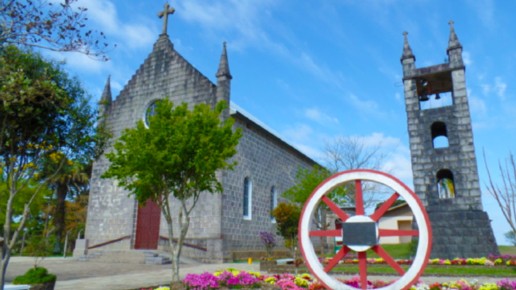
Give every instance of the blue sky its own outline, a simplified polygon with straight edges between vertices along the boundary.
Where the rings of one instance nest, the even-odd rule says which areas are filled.
[[[484,189],[487,181],[482,150],[486,152],[488,163],[493,173],[497,173],[497,162],[506,158],[515,149],[516,129],[516,91],[511,82],[516,74],[516,16],[516,1],[457,0],[453,1],[419,0],[410,1],[392,0],[330,1],[261,0],[257,1],[233,0],[185,0],[169,2],[177,11],[169,18],[168,33],[177,51],[214,82],[223,41],[227,42],[230,69],[233,76],[231,99],[286,140],[317,160],[322,160],[325,145],[342,136],[361,138],[364,143],[381,146],[387,157],[383,168],[412,186],[400,59],[403,43],[402,32],[406,30],[419,67],[442,63],[445,59],[449,33],[448,21],[454,19],[456,32],[463,47],[468,91],[484,206],[492,221],[498,244],[508,243],[503,236],[509,229],[495,202]],[[88,26],[105,32],[109,41],[118,45],[108,52],[110,62],[99,62],[78,54],[53,55],[67,61],[66,68],[79,77],[94,100],[98,100],[109,74],[114,97],[144,61],[161,31],[162,22],[157,16],[166,1],[106,0],[83,0],[81,5],[88,8]]]

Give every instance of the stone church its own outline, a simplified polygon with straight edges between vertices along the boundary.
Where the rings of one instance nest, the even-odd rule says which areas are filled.
[[[253,117],[235,105],[231,103],[231,80],[226,45],[223,45],[215,83],[200,72],[177,52],[167,33],[167,18],[174,10],[167,5],[161,15],[164,19],[163,30],[154,44],[151,52],[116,98],[112,98],[109,79],[106,84],[99,106],[99,114],[115,141],[124,129],[134,126],[140,120],[146,121],[146,116],[152,111],[153,105],[159,99],[168,98],[176,104],[184,102],[191,104],[201,103],[214,104],[222,99],[231,104],[229,115],[235,119],[235,129],[240,128],[243,134],[234,157],[238,164],[232,171],[222,171],[217,174],[223,186],[223,192],[219,194],[203,194],[191,216],[191,223],[182,255],[207,262],[219,262],[230,259],[235,251],[264,249],[259,237],[261,231],[276,232],[275,220],[271,217],[271,210],[275,207],[282,192],[293,186],[297,170],[314,166],[316,162],[273,133]],[[113,180],[100,177],[110,164],[104,155],[94,162],[91,183],[85,238],[78,241],[76,255],[112,252],[133,253],[140,249],[162,249],[168,244],[167,226],[157,207],[152,203],[142,206]]]

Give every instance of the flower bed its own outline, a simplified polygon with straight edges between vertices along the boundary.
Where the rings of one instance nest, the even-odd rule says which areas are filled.
[[[509,255],[495,256],[491,255],[487,257],[475,258],[465,258],[443,259],[430,259],[429,262],[430,265],[471,265],[494,266],[516,266],[516,256]],[[383,258],[371,258],[367,259],[367,264],[386,264]],[[408,265],[412,264],[412,260],[408,259],[397,259],[396,262],[401,265]],[[358,264],[359,259],[344,259],[339,263],[350,264]],[[326,263],[332,258],[326,258],[322,263]]]
[[[251,289],[255,288],[266,289],[296,290],[305,289],[314,290],[325,289],[321,283],[314,279],[308,274],[294,275],[288,274],[263,275],[258,272],[251,272],[241,271],[234,269],[227,269],[213,273],[206,272],[201,274],[188,274],[182,282],[183,289],[194,290],[227,289]],[[434,283],[429,285],[422,283],[412,286],[411,290],[512,290],[516,290],[516,280],[503,279],[495,283],[481,283],[474,281],[461,280],[445,283]],[[391,283],[390,281],[368,281],[368,285],[367,289],[373,289],[383,287]],[[359,277],[354,277],[347,280],[341,282],[359,289]],[[153,290],[170,290],[170,287],[160,287]]]

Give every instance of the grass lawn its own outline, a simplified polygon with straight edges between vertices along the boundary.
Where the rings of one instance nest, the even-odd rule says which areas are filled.
[[[500,255],[501,254],[516,255],[516,246],[499,246]]]
[[[434,276],[455,276],[459,277],[482,276],[490,276],[503,278],[508,277],[516,277],[516,267],[498,266],[493,267],[470,265],[428,265],[423,275]],[[410,248],[410,244],[399,244],[395,245],[381,245],[394,259],[408,259],[412,257],[412,254]],[[386,274],[399,275],[390,266],[381,264],[379,265],[368,265],[368,274]],[[342,264],[331,270],[334,272],[340,272],[353,274],[359,272],[358,265],[348,264]],[[516,255],[516,246],[499,246],[499,250],[501,254]],[[367,251],[367,257],[370,258],[379,257],[372,251]],[[409,266],[404,265],[400,266],[406,270]],[[480,257],[471,257],[475,259]]]

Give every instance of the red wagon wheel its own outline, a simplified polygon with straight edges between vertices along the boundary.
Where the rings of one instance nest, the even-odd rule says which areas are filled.
[[[425,209],[421,202],[414,192],[399,180],[386,173],[372,170],[351,170],[336,174],[321,183],[310,196],[303,208],[299,225],[299,240],[300,248],[310,271],[316,277],[329,289],[367,289],[367,250],[372,250],[400,275],[398,279],[391,284],[378,289],[407,289],[414,284],[423,272],[430,256],[432,235],[429,219]],[[379,243],[380,237],[389,237],[392,236],[410,236],[419,238],[415,257],[409,269],[405,270],[399,265]],[[404,199],[412,211],[418,230],[396,230],[379,228],[379,220],[400,196]],[[360,284],[361,288],[356,288],[345,284],[338,280],[331,272],[334,268],[346,255],[352,251],[357,253],[358,257]],[[363,182],[370,182],[386,186],[394,192],[373,214],[366,215],[364,205]],[[310,237],[343,237],[343,246],[329,261],[326,265],[322,265],[316,253]],[[355,187],[355,205],[356,211],[354,216],[349,215],[327,196],[334,188],[350,184]],[[314,214],[321,201],[340,219],[343,229],[331,230],[314,230],[312,224]]]

